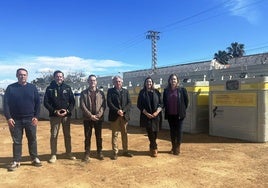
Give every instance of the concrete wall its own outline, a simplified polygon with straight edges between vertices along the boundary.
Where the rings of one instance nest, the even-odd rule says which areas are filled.
[[[209,110],[210,114],[209,123],[209,134],[211,135],[220,136],[245,140],[255,142],[264,142],[268,141],[268,77],[261,78],[247,79],[243,79],[228,81],[219,81],[210,83],[210,97],[209,101],[210,103]]]

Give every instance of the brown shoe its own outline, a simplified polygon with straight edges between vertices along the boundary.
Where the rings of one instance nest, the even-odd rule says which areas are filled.
[[[151,157],[157,157],[157,153],[158,153],[157,149],[152,149],[151,152]]]

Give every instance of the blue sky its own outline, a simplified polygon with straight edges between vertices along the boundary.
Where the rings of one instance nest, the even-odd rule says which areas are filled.
[[[160,38],[157,42],[157,56],[158,60],[157,67],[167,66],[213,59],[214,53],[227,48],[234,41],[245,45],[246,55],[268,52],[268,39],[267,35],[268,27],[267,20],[268,0],[262,0],[140,0],[0,0],[0,88],[12,82],[16,81],[15,72],[17,68],[23,67],[29,70],[29,81],[58,69],[68,74],[75,72],[82,72],[87,75],[92,73],[100,76],[115,75],[121,72],[151,68],[151,40],[145,38],[148,30],[158,31]]]

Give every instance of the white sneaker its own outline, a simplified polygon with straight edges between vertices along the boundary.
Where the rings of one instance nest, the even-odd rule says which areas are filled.
[[[48,162],[51,163],[55,163],[57,159],[56,155],[52,155]]]
[[[76,157],[74,156],[72,156],[68,159],[72,160],[76,160]]]
[[[76,160],[76,157],[74,156],[70,153],[67,154],[68,159],[72,160]]]
[[[12,162],[8,168],[8,171],[14,171],[20,166],[20,162],[19,162],[13,161],[15,162]]]
[[[36,158],[32,161],[32,165],[37,166],[35,167],[39,167],[43,165],[42,164],[40,160],[38,159],[40,158]]]

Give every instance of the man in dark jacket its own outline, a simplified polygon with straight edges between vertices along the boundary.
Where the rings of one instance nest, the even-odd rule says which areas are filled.
[[[63,131],[65,146],[67,157],[72,160],[76,159],[71,152],[71,139],[70,128],[71,112],[74,108],[75,102],[74,96],[70,86],[64,83],[64,75],[62,71],[56,70],[53,75],[54,79],[47,88],[45,93],[44,100],[44,106],[48,109],[50,118],[51,132],[50,142],[51,152],[51,159],[48,161],[51,163],[55,163],[57,159],[56,157],[57,151],[57,140],[61,122]]]
[[[132,157],[133,155],[132,154],[128,152],[128,145],[127,128],[128,122],[130,119],[130,114],[131,102],[128,90],[123,88],[122,87],[123,81],[121,77],[116,75],[113,79],[113,83],[114,87],[109,89],[108,88],[107,97],[107,104],[109,108],[108,120],[111,121],[112,137],[112,147],[114,154],[113,152],[112,160],[116,160],[118,156],[118,143],[117,145],[118,135],[120,131],[121,133],[122,144],[123,150],[123,155],[128,157]]]
[[[88,80],[89,87],[81,92],[80,101],[80,107],[83,113],[83,121],[84,127],[85,143],[84,141],[85,147],[85,152],[84,161],[89,162],[90,160],[91,138],[92,134],[92,130],[94,127],[96,139],[97,153],[99,159],[103,161],[104,157],[102,151],[102,125],[104,118],[104,114],[106,106],[106,101],[105,97],[104,92],[97,88],[97,79],[95,75],[89,75]]]

